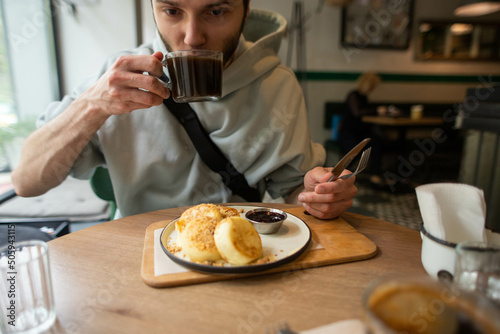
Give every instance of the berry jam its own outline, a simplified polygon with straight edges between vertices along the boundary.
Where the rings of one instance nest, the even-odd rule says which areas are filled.
[[[248,215],[247,218],[253,221],[264,223],[271,223],[278,222],[284,220],[285,216],[279,213],[267,211],[256,211],[258,212],[253,212]]]

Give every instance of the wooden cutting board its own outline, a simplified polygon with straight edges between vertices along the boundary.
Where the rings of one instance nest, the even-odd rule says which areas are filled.
[[[155,261],[154,252],[155,242],[159,242],[155,236],[155,230],[163,229],[171,220],[158,221],[149,226],[146,230],[142,262],[141,275],[145,283],[156,288],[170,287],[233,279],[241,277],[294,270],[304,269],[321,266],[363,260],[373,257],[377,252],[376,245],[341,218],[330,220],[321,220],[303,213],[303,209],[297,208],[285,211],[303,220],[310,228],[312,235],[312,241],[309,248],[299,257],[290,263],[262,272],[247,274],[215,274],[190,271],[169,273],[155,276]],[[320,245],[323,247],[311,249],[311,245]]]

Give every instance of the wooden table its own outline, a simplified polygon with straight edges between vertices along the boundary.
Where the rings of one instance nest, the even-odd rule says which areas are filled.
[[[419,119],[413,119],[409,117],[398,117],[376,116],[363,116],[362,119],[363,122],[381,126],[397,128],[398,132],[397,140],[401,142],[406,139],[406,133],[408,128],[429,127],[436,126],[436,127],[444,124],[444,121],[442,117],[423,117]]]
[[[347,212],[341,217],[378,246],[378,253],[371,259],[289,272],[286,277],[281,273],[267,274],[230,280],[171,288],[155,289],[145,284],[141,278],[141,262],[146,228],[155,222],[178,217],[186,208],[175,208],[128,217],[87,228],[49,242],[52,277],[54,288],[57,317],[52,333],[265,333],[265,328],[282,320],[286,320],[294,330],[300,331],[342,320],[363,317],[361,302],[362,293],[369,282],[383,275],[426,275],[420,260],[421,242],[419,232],[387,222]],[[259,203],[255,205],[276,207],[286,210],[297,206]]]
[[[440,125],[444,122],[442,117],[423,117],[419,119],[413,119],[409,117],[395,117],[373,116],[363,116],[362,121],[366,123],[370,123],[379,125],[396,126],[435,126]]]

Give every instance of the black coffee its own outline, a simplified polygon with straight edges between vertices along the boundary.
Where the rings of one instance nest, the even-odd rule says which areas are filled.
[[[222,85],[222,61],[204,57],[190,56],[180,57],[167,58],[166,61],[172,83],[171,93],[175,101],[183,101],[187,99],[191,101],[197,101],[216,100],[221,97]]]

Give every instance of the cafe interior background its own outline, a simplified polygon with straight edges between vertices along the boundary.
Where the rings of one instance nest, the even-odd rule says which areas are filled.
[[[296,72],[304,91],[309,113],[309,125],[313,139],[327,146],[329,163],[335,163],[339,153],[331,143],[332,131],[325,110],[327,103],[342,103],[348,92],[354,88],[359,74],[372,70],[382,76],[382,82],[370,96],[370,101],[404,105],[421,104],[425,106],[436,105],[442,109],[433,110],[434,115],[454,115],[464,101],[472,105],[479,103],[493,93],[488,89],[480,91],[476,89],[500,81],[500,12],[476,17],[459,17],[453,14],[460,0],[437,1],[429,0],[402,1],[408,9],[408,15],[401,20],[397,12],[391,12],[390,1],[367,1],[354,0],[342,7],[342,1],[322,0],[295,1],[289,0],[251,0],[251,7],[274,11],[283,15],[289,22],[289,33],[283,40],[279,55],[284,63],[290,65]],[[1,0],[0,79],[0,119],[1,163],[0,193],[10,190],[9,172],[16,164],[23,138],[32,130],[33,119],[51,102],[70,92],[82,79],[99,70],[108,55],[151,40],[155,35],[150,0]],[[415,169],[407,177],[415,182],[462,182],[475,185],[484,190],[488,206],[488,219],[498,221],[500,193],[500,175],[498,171],[500,151],[498,131],[459,130],[459,140],[437,145],[436,152],[426,155],[424,165],[414,164]],[[96,198],[86,181],[69,180],[59,187],[36,199],[14,198],[0,205],[1,217],[50,215],[51,208],[68,211],[53,213],[72,215],[73,226],[86,226],[86,221],[107,220],[107,203]],[[361,184],[355,205],[360,211],[394,223],[410,222],[410,227],[417,228],[421,220],[414,192],[377,194]],[[392,29],[404,29],[407,37],[402,41],[379,41],[380,32],[397,21],[399,25]],[[366,29],[365,40],[353,40],[349,24],[363,10],[366,14],[362,26]],[[407,140],[410,144],[419,138],[428,138],[433,128],[407,132]],[[422,38],[432,29],[441,32],[440,40],[430,47]],[[392,161],[409,160],[411,151],[404,157],[401,152],[393,152]],[[390,207],[400,213],[395,216],[377,209]],[[452,28],[462,28],[461,32]]]

